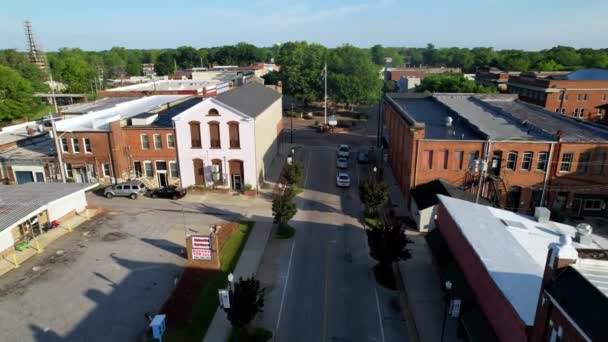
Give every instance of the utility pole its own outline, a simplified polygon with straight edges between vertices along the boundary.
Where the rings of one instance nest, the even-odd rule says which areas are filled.
[[[324,123],[326,127],[327,125],[327,75],[327,63],[325,63],[324,70]]]
[[[66,183],[66,171],[64,167],[62,155],[62,150],[60,144],[59,139],[56,128],[54,115],[53,117],[52,113],[50,116],[52,131],[53,139],[54,141],[57,154],[59,166],[61,177],[63,183]]]

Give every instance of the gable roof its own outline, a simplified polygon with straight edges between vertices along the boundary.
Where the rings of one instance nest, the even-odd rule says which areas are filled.
[[[254,118],[258,116],[262,113],[275,102],[283,96],[279,93],[263,85],[255,83],[250,83],[223,93],[216,96],[214,99],[247,115]]]
[[[476,195],[472,193],[464,191],[450,184],[446,181],[442,179],[437,179],[426,183],[418,185],[410,191],[413,199],[414,199],[419,210],[422,210],[435,205],[439,202],[438,195],[442,195],[464,200],[475,203]],[[491,203],[483,198],[479,198],[479,204],[487,205],[491,205]]]

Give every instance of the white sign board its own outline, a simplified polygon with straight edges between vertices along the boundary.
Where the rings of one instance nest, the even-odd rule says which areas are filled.
[[[328,118],[328,124],[331,126],[336,126],[338,124],[337,119],[338,118],[334,115],[330,115]]]
[[[192,251],[192,259],[195,260],[211,260],[212,256],[212,253],[210,249],[197,249],[193,248]]]
[[[195,249],[211,249],[210,238],[207,236],[192,236],[191,240],[192,242],[192,248]]]
[[[458,318],[460,313],[461,305],[461,300],[459,299],[452,299],[450,303],[450,309],[449,311],[452,318]]]
[[[225,309],[229,309],[230,308],[230,304],[229,291],[227,290],[219,290],[219,302],[221,307]]]

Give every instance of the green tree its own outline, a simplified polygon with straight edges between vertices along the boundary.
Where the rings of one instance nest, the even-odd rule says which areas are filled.
[[[281,81],[279,72],[278,72],[273,71],[269,72],[265,75],[261,77],[266,81],[264,83],[267,85],[277,85],[279,81]]]
[[[370,254],[379,264],[382,269],[390,268],[390,265],[400,259],[406,259],[410,257],[410,254],[406,247],[409,242],[405,233],[405,226],[401,224],[393,224],[389,225],[379,225],[366,230],[370,250]]]
[[[229,291],[230,297],[230,308],[226,309],[227,314],[227,318],[235,328],[243,328],[251,323],[257,314],[263,311],[265,296],[265,289],[261,287],[260,282],[252,276],[252,277],[243,279],[242,277],[235,282]]]
[[[284,176],[289,184],[299,184],[302,180],[304,176],[304,168],[301,162],[295,160],[290,164],[286,165],[284,172]]]
[[[171,74],[174,72],[176,60],[176,57],[174,52],[170,50],[166,50],[161,53],[158,57],[155,63],[155,70],[158,75],[162,76]]]
[[[33,94],[33,90],[30,83],[26,80],[15,70],[6,66],[0,65],[0,122],[6,122],[29,115],[36,106],[32,96]]]
[[[429,43],[426,48],[423,52],[423,58],[422,63],[426,64],[427,65],[438,65],[438,54],[437,50],[433,44]]]
[[[283,86],[283,92],[293,96],[297,99],[307,102],[323,98],[323,87],[322,80],[320,76],[324,66],[327,52],[325,47],[317,44],[309,44],[306,42],[289,42],[281,46],[278,56],[276,58],[276,63],[282,66],[279,73]]]
[[[88,93],[90,90],[92,80],[96,77],[96,73],[93,67],[80,55],[75,54],[58,60],[53,71],[57,76],[57,78],[67,86],[67,91],[75,93]]]
[[[361,182],[359,186],[359,190],[360,198],[361,202],[365,205],[367,213],[376,216],[379,208],[383,206],[387,203],[389,194],[388,191],[388,186],[384,182],[380,182],[370,177]]]
[[[297,207],[293,201],[288,199],[284,196],[277,196],[273,199],[272,208],[273,216],[275,222],[281,224],[285,224],[295,216],[297,212]]]
[[[200,65],[200,56],[197,50],[190,46],[181,46],[176,49],[175,53],[175,57],[178,68],[183,69],[188,69]]]
[[[485,87],[477,84],[473,81],[466,79],[463,74],[455,73],[448,73],[444,74],[437,74],[426,77],[422,79],[420,84],[416,88],[416,92],[433,92],[456,93],[493,93],[497,91],[493,88]]]
[[[369,104],[378,101],[381,93],[382,81],[380,78],[380,68],[372,62],[371,57],[368,52],[350,45],[344,45],[331,51],[328,64],[328,93],[332,100],[349,105],[353,107],[358,104]]]

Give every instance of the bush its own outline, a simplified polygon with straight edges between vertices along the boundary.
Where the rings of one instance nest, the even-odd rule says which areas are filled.
[[[319,126],[320,123],[319,120],[315,120],[314,125],[315,126]]]
[[[286,223],[280,223],[277,228],[276,235],[277,238],[282,239],[288,239],[294,236],[296,232],[296,230],[291,226]]]
[[[253,190],[253,186],[250,184],[245,184],[244,187],[244,191],[249,191]]]
[[[66,178],[66,183],[75,183],[75,179],[73,178]]]
[[[372,215],[376,214],[378,209],[387,203],[389,194],[388,193],[388,187],[385,183],[377,181],[372,178],[368,178],[360,183],[359,188],[360,198],[362,203],[366,206],[366,210],[368,214]]]
[[[272,206],[272,210],[275,222],[280,223],[287,223],[290,219],[294,217],[297,212],[297,208],[295,203],[280,196],[276,196],[273,200]]]
[[[284,171],[284,175],[287,180],[289,184],[299,184],[302,180],[304,176],[304,168],[300,162],[294,160],[291,165],[287,165]]]

